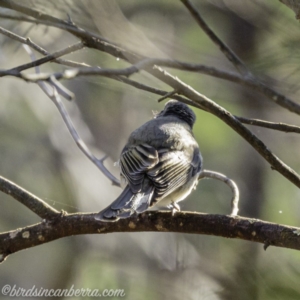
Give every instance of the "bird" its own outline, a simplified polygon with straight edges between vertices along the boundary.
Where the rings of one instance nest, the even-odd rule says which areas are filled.
[[[127,218],[134,214],[139,214],[149,209],[159,207],[166,207],[172,210],[173,214],[180,210],[179,202],[185,199],[197,185],[199,176],[202,170],[203,160],[192,130],[196,120],[196,116],[192,109],[187,105],[176,100],[169,100],[162,111],[154,115],[154,118],[144,124],[132,132],[126,144],[121,153],[119,161],[121,181],[125,187],[123,191],[118,198],[107,207],[96,215],[96,220],[107,222],[112,222],[120,219]]]

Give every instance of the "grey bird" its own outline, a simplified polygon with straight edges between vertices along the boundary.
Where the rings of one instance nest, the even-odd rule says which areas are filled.
[[[127,218],[133,214],[139,214],[154,206],[159,207],[166,206],[174,211],[180,210],[178,202],[184,200],[197,185],[199,175],[202,169],[202,158],[200,153],[198,144],[195,139],[192,130],[196,117],[193,111],[185,104],[175,100],[170,100],[166,104],[163,110],[152,119],[131,133],[127,143],[122,151],[119,162],[121,175],[121,179],[126,185],[123,191],[117,199],[106,208],[96,215],[96,219],[102,221],[116,221],[121,218]]]

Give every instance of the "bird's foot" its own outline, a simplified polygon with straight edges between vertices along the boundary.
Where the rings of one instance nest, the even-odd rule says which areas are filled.
[[[169,205],[168,204],[168,208],[172,210],[172,216],[174,216],[176,212],[180,212],[180,207],[177,203],[173,202]]]

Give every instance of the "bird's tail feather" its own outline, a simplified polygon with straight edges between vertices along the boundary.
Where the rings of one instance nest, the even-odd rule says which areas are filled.
[[[154,187],[150,186],[142,193],[133,193],[128,185],[126,187],[117,199],[106,208],[97,214],[96,219],[102,221],[110,222],[116,221],[121,218],[127,218],[135,213],[141,213],[148,209],[154,191]]]

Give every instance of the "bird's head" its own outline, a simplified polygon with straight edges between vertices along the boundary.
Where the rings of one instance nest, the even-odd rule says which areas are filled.
[[[171,116],[175,116],[189,124],[191,128],[192,128],[196,120],[196,116],[195,114],[187,105],[176,100],[169,100],[165,105],[164,109],[159,113],[158,113],[156,117]]]

